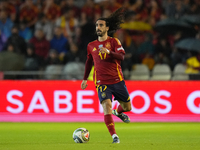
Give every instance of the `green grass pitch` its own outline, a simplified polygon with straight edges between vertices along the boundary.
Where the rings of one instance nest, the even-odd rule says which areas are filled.
[[[104,123],[0,123],[0,150],[200,150],[200,123],[131,123],[127,124],[123,123],[115,123],[116,131],[120,138],[121,144],[112,144],[112,139]],[[90,133],[90,141],[87,143],[75,143],[72,138],[73,131],[79,127],[84,127],[88,129]]]

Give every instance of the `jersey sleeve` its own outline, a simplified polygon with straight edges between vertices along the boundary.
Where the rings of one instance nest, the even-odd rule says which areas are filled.
[[[116,38],[114,38],[113,42],[115,49],[113,50],[117,53],[121,53],[125,54],[124,48],[122,46],[120,41]]]
[[[88,58],[91,54],[90,49],[90,45],[88,43],[87,48],[87,56]]]
[[[89,54],[86,61],[85,66],[85,70],[83,80],[87,80],[88,77],[92,68],[93,64],[93,59],[91,55],[92,54]]]
[[[90,47],[88,43],[87,50],[87,59],[85,65],[85,70],[83,80],[87,80],[88,77],[92,67],[93,63],[93,59],[90,51]]]

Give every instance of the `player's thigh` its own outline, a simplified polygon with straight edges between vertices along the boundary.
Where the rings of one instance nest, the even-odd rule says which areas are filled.
[[[103,115],[112,114],[112,104],[111,99],[106,99],[102,101],[101,104],[103,108],[104,113],[105,114]]]
[[[115,89],[113,93],[114,97],[115,95],[115,100],[119,100],[118,101],[122,107],[125,111],[130,111],[131,109],[131,105],[129,93],[126,86],[124,81],[122,81],[116,84],[115,85]]]
[[[104,100],[110,99],[112,103],[112,90],[110,86],[108,85],[109,86],[105,85],[98,85],[97,87],[98,97],[101,104]]]
[[[112,94],[114,95],[115,99],[115,100],[119,100],[123,102],[125,102],[125,103],[130,101],[130,98],[129,93],[127,89],[124,81],[122,81],[114,85],[114,89]]]
[[[112,114],[112,91],[110,86],[108,85],[101,85],[97,86],[98,97],[101,104],[103,108],[104,114],[104,115],[108,114]]]

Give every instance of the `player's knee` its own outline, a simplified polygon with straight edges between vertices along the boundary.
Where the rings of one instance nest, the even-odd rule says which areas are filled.
[[[101,103],[103,108],[104,114],[105,115],[113,113],[112,112],[112,104],[110,100],[103,100],[105,101],[101,101],[103,102]]]

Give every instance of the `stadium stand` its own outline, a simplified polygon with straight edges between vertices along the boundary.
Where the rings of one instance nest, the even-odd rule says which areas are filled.
[[[83,78],[85,65],[84,63],[76,62],[70,62],[68,63],[64,66],[64,68],[62,74],[62,79],[66,79],[70,80],[79,79],[81,80]]]
[[[44,78],[47,79],[51,80],[56,79],[60,79],[61,78],[61,74],[64,66],[62,65],[48,65],[45,69]]]
[[[169,65],[165,64],[156,64],[153,69],[152,72],[152,77],[151,75],[150,80],[170,80],[171,78],[171,71]]]
[[[176,65],[173,71],[172,78],[172,80],[189,80],[189,75],[185,73],[186,68],[187,67],[183,64],[180,63]]]
[[[135,66],[134,64],[134,68],[131,72],[130,70],[130,80],[149,80],[150,74],[150,72],[147,66],[143,64],[136,64]]]

